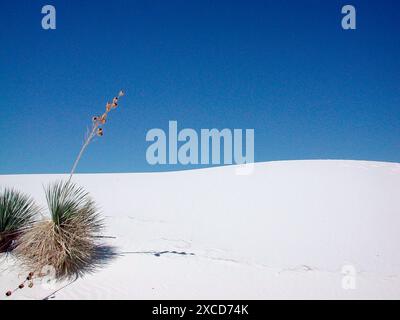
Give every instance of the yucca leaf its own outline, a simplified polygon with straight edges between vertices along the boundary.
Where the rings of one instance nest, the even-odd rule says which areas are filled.
[[[49,210],[53,221],[56,226],[61,226],[69,224],[70,222],[79,220],[90,232],[97,232],[101,227],[98,210],[88,193],[82,188],[77,186],[73,183],[60,181],[50,185],[46,190],[46,197]]]
[[[39,213],[39,209],[31,198],[13,189],[5,188],[0,194],[0,234],[16,232],[20,230],[29,226],[34,220],[35,215]]]

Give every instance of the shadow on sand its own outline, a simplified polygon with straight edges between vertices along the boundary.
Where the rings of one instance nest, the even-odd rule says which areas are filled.
[[[116,247],[111,246],[107,245],[97,245],[94,249],[91,255],[87,260],[83,261],[77,265],[77,267],[68,274],[67,273],[67,278],[82,277],[88,274],[92,274],[105,267],[112,261],[122,255],[117,252]]]

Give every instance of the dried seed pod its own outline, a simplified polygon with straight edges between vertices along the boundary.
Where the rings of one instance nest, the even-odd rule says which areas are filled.
[[[94,122],[98,121],[98,117],[97,116],[93,116],[95,117],[92,117],[92,121]]]
[[[117,95],[120,97],[125,95],[123,94],[125,94],[123,90],[120,90],[119,94]]]
[[[103,136],[103,129],[102,128],[98,128],[97,131],[97,135],[99,136]]]
[[[108,113],[111,109],[111,103],[107,102],[106,106],[106,110]]]
[[[30,288],[32,288],[34,284],[32,283],[34,282],[30,282],[28,286]]]
[[[28,274],[30,275],[28,276],[32,278],[34,274],[35,273],[31,272]]]
[[[117,103],[113,103],[112,106],[113,110],[114,109],[119,105]]]
[[[105,124],[107,117],[107,113],[105,113],[101,116],[100,121],[102,124]]]
[[[6,294],[6,296],[11,296],[12,292],[11,291],[7,291]]]
[[[118,100],[118,97],[114,97],[113,99],[113,103],[116,104],[117,104]]]
[[[19,289],[23,289],[24,288],[24,284],[23,283],[19,285]]]

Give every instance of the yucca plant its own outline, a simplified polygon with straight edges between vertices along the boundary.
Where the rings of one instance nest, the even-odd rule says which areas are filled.
[[[63,182],[62,181],[49,185],[46,189],[46,199],[51,219],[38,222],[31,228],[24,233],[19,239],[16,251],[18,255],[29,270],[36,274],[40,274],[41,269],[45,266],[51,266],[55,268],[57,278],[67,277],[78,273],[89,266],[95,253],[96,241],[96,237],[102,228],[103,224],[100,218],[98,209],[88,193],[81,188],[70,182]]]
[[[119,99],[125,94],[122,90],[113,98],[112,102],[107,102],[104,113],[100,116],[92,116],[92,127],[88,131],[85,137],[84,142],[72,167],[68,181],[51,184],[45,189],[47,204],[51,219],[43,220],[36,223],[21,236],[18,241],[16,251],[25,266],[36,276],[40,277],[42,268],[46,266],[53,266],[58,278],[79,274],[90,266],[95,255],[96,244],[95,240],[103,225],[94,202],[84,190],[71,182],[72,177],[83,154],[88,146],[96,136],[101,137],[104,133],[103,129],[109,113],[118,107]]]
[[[13,189],[6,188],[0,192],[0,252],[9,251],[12,247],[13,241],[25,230],[31,226],[34,221],[35,217],[40,211],[31,198],[24,194]]]

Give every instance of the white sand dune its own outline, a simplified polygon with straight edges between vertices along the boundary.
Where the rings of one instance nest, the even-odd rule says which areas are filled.
[[[254,174],[241,176],[235,174],[235,166],[165,173],[111,174],[88,174],[76,175],[74,180],[88,190],[102,209],[107,227],[102,240],[106,246],[101,257],[103,265],[91,273],[70,282],[58,283],[51,289],[37,283],[32,289],[17,290],[9,299],[131,299],[277,299],[281,298],[298,299],[372,299],[379,298],[400,299],[400,164],[362,161],[281,161],[256,164]],[[13,186],[32,195],[39,204],[45,205],[43,185],[67,176],[59,175],[0,175],[0,186]],[[0,299],[6,298],[2,293],[16,287],[24,276],[13,257],[2,256],[0,260]],[[348,265],[355,267],[354,289],[343,287],[342,267]]]

